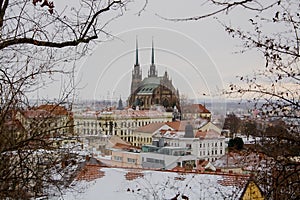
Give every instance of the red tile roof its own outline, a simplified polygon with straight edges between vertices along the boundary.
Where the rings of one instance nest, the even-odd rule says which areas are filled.
[[[130,144],[116,143],[113,147],[113,148],[127,150],[131,150],[129,149],[136,150],[141,150],[139,148],[131,145]]]
[[[68,114],[68,110],[64,107],[58,105],[44,104],[46,105],[41,105],[38,107],[34,109],[37,110],[44,110],[50,112],[51,114],[58,115],[66,115]]]
[[[186,105],[181,107],[182,112],[185,113],[210,113],[209,109],[208,111],[206,107],[201,104],[189,104],[191,105]]]
[[[221,136],[219,133],[214,130],[210,130],[206,131],[197,131],[195,135],[196,138],[205,139],[213,138],[217,138]]]
[[[100,165],[88,164],[84,166],[79,173],[76,178],[76,180],[81,180],[92,181],[96,179],[101,178],[104,176],[105,176],[105,172],[101,171],[101,167]]]
[[[56,115],[68,115],[69,113],[66,108],[62,107],[63,106],[53,105],[49,105],[45,104],[47,105],[42,105],[34,108],[30,110],[23,111],[22,114],[27,118],[43,118],[52,117]]]
[[[188,121],[176,121],[172,122],[166,122],[166,124],[175,130],[181,131],[185,131],[185,128],[188,123],[191,123]]]
[[[164,126],[167,123],[160,122],[162,123],[151,123],[147,125],[143,126],[142,126],[136,129],[136,132],[151,133],[152,133]]]
[[[23,117],[30,118],[45,118],[53,116],[52,114],[45,110],[25,110],[27,111],[23,111],[22,114],[25,116]]]

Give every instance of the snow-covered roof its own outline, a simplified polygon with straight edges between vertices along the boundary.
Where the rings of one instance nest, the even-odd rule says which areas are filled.
[[[172,172],[152,171],[146,171],[130,169],[110,168],[101,168],[100,171],[102,177],[90,182],[84,181],[78,181],[74,183],[72,188],[67,191],[63,197],[64,200],[75,199],[93,200],[96,199],[132,200],[138,200],[145,199],[149,200],[160,199],[171,199],[178,194],[180,194],[178,199],[182,199],[182,194],[190,198],[188,199],[223,199],[228,198],[233,199],[237,199],[241,192],[241,187],[234,185],[223,184],[224,180],[229,178],[225,176],[205,174],[185,174]],[[134,176],[129,176],[130,175],[136,175]]]

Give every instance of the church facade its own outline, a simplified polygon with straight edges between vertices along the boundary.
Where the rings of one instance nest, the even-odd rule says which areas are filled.
[[[142,71],[139,63],[138,54],[138,44],[136,40],[136,61],[133,68],[132,73],[131,92],[128,101],[129,107],[132,107],[133,109],[148,110],[153,106],[157,105],[162,106],[168,111],[172,111],[175,107],[180,110],[179,93],[178,88],[177,90],[174,86],[166,70],[163,76],[159,76],[156,68],[154,56],[154,46],[152,40],[151,58],[151,62],[150,67],[148,72],[148,76],[142,79]]]

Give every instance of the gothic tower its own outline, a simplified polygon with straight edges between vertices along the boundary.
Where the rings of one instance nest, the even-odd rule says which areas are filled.
[[[132,72],[132,77],[131,90],[131,94],[133,94],[137,89],[139,85],[142,80],[142,70],[141,70],[138,58],[138,41],[136,37],[136,61],[134,65],[134,68]]]
[[[153,38],[152,40],[152,50],[151,61],[150,70],[148,72],[148,77],[157,77],[157,72],[156,67],[154,61],[154,51]]]

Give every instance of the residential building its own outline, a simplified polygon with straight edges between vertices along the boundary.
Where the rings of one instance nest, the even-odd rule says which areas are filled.
[[[225,137],[223,136],[219,133],[214,130],[209,130],[205,131],[198,131],[195,136],[198,140],[198,142],[193,144],[193,154],[196,155],[201,158],[210,161],[214,161],[225,155]]]
[[[200,119],[205,119],[210,120],[211,118],[211,113],[206,107],[201,104],[188,104],[186,105],[182,105],[181,108],[181,112],[182,120],[191,120]]]
[[[111,156],[111,162],[110,162],[112,166],[122,167],[129,168],[141,168],[142,166],[141,154],[136,152],[132,152],[120,150],[113,150]]]
[[[134,146],[141,147],[145,145],[151,145],[152,143],[152,135],[156,133],[163,129],[166,130],[174,130],[164,122],[160,122],[158,123],[151,123],[144,126],[142,126],[133,131],[133,136],[132,145]]]
[[[69,139],[73,140],[74,135],[73,128],[73,114],[63,107],[58,105],[52,105],[43,105],[30,109],[17,112],[15,116],[15,120],[18,120],[22,125],[26,131],[27,137],[35,136],[35,138],[41,137],[42,138],[47,138],[53,140],[53,145],[61,145],[67,143]]]
[[[225,137],[221,136],[221,134],[213,130],[199,131],[195,133],[193,128],[191,124],[187,124],[184,131],[172,130],[164,130],[162,129],[157,133],[153,135],[153,143],[157,142],[166,146],[179,147],[188,148],[191,154],[198,157],[200,160],[214,161],[224,155],[225,155]]]

